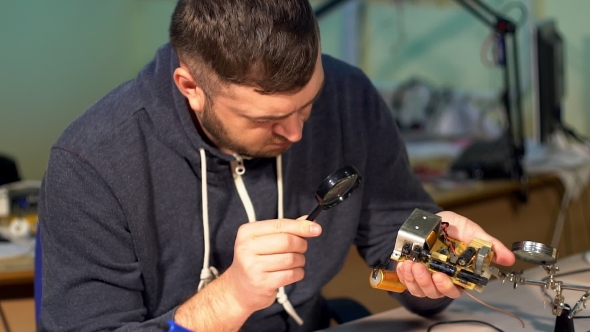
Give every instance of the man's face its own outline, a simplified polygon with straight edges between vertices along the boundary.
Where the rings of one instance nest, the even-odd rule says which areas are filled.
[[[299,92],[287,94],[279,93],[268,95],[261,94],[251,87],[239,86],[222,87],[218,93],[213,97],[213,103],[207,102],[202,110],[196,114],[203,130],[211,140],[220,150],[231,154],[236,153],[243,156],[268,158],[277,156],[285,152],[294,143],[301,139],[304,122],[309,118],[313,103],[319,96],[323,87],[324,75],[320,57],[317,62],[314,73],[308,84]]]

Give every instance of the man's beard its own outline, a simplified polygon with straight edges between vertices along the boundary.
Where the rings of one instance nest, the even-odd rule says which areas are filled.
[[[242,145],[230,136],[226,129],[218,118],[211,102],[207,102],[202,112],[202,115],[199,119],[203,130],[210,135],[214,144],[221,148],[225,148],[241,156],[260,158],[273,158],[285,152],[288,148],[284,148],[266,151],[254,150],[246,146]],[[271,141],[264,144],[280,143],[288,142],[283,137],[276,137]]]

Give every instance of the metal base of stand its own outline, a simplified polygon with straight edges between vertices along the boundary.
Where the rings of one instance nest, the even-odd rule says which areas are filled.
[[[575,332],[574,326],[573,323],[573,319],[569,319],[568,316],[570,312],[571,308],[570,307],[566,305],[566,306],[562,311],[561,315],[560,315],[556,317],[555,326],[554,332]]]

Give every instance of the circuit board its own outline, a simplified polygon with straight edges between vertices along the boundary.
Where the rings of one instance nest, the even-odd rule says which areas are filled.
[[[455,284],[469,290],[475,290],[481,292],[488,282],[491,275],[485,271],[490,265],[494,255],[491,249],[491,243],[480,239],[474,239],[468,244],[449,237],[444,238],[444,234],[437,239],[430,251],[426,252],[423,248],[411,248],[408,246],[404,253],[397,261],[413,260],[423,263],[427,268],[430,273],[441,272],[447,274]]]
[[[410,260],[424,264],[430,273],[441,272],[449,276],[454,284],[467,289],[481,292],[487,284],[491,274],[488,270],[494,256],[490,242],[475,238],[468,243],[461,242],[448,236],[447,231],[449,224],[443,221],[439,216],[422,210],[416,209],[401,227],[396,240],[395,247],[390,259],[399,262]],[[376,268],[371,275],[370,284],[374,288],[397,292],[405,291],[405,286],[401,284],[395,272]]]

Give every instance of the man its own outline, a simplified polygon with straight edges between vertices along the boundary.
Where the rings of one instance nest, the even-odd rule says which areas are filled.
[[[171,45],[165,45],[135,79],[116,88],[69,126],[53,147],[42,189],[40,224],[43,252],[43,301],[39,325],[42,330],[77,331],[158,331],[157,325],[170,319],[194,331],[312,331],[327,326],[329,318],[319,292],[339,271],[353,243],[371,267],[387,261],[392,252],[397,230],[414,208],[440,212],[410,171],[405,150],[387,106],[362,72],[330,57],[321,55],[317,22],[307,0],[181,0],[173,13],[170,29]],[[398,298],[409,309],[427,316],[442,310],[461,293],[444,274],[429,275],[423,266],[409,262],[397,267],[401,279],[409,289]],[[329,173],[345,165],[353,165],[364,175],[364,182],[346,202],[320,215],[314,223],[301,218],[315,206],[314,190]],[[467,241],[475,236],[493,241],[499,263],[511,264],[514,259],[509,250],[470,221],[447,211],[440,214],[451,224],[450,234]]]

